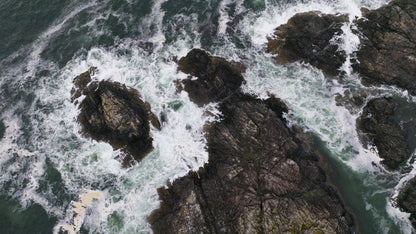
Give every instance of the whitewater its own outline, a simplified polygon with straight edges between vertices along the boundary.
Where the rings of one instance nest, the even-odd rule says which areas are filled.
[[[31,230],[57,233],[62,226],[74,232],[97,233],[152,233],[146,219],[159,205],[157,189],[204,165],[208,160],[203,128],[206,123],[218,120],[220,114],[215,104],[199,107],[190,101],[186,92],[177,93],[176,80],[184,79],[188,76],[178,71],[175,59],[183,56],[193,48],[202,48],[217,56],[244,64],[248,68],[243,75],[247,82],[243,87],[243,91],[266,99],[270,93],[282,99],[291,108],[286,117],[290,124],[295,124],[319,138],[322,150],[327,152],[329,163],[338,170],[329,174],[329,181],[337,187],[345,204],[355,216],[358,230],[363,233],[410,233],[414,232],[408,220],[409,215],[396,208],[395,200],[404,183],[416,175],[416,155],[412,155],[401,171],[387,171],[381,163],[376,150],[367,149],[360,144],[354,123],[362,110],[350,110],[337,104],[334,97],[348,91],[365,91],[369,97],[394,96],[406,103],[416,104],[415,97],[400,89],[391,87],[364,87],[347,61],[342,68],[347,74],[342,82],[325,77],[321,71],[303,63],[284,65],[277,64],[265,50],[268,36],[280,25],[297,13],[309,11],[318,11],[323,14],[348,14],[350,21],[343,26],[344,33],[333,39],[350,57],[359,47],[359,38],[351,32],[352,21],[361,15],[360,7],[374,9],[386,4],[388,0],[281,0],[266,0],[240,1],[236,0],[182,1],[174,0],[137,1],[96,0],[50,4],[49,21],[34,20],[35,26],[14,25],[16,32],[10,34],[1,42],[5,45],[0,56],[0,120],[5,126],[4,136],[0,141],[0,218],[14,210],[11,230],[25,231],[17,227],[26,227],[22,218],[39,220],[37,227],[32,225]],[[119,152],[106,143],[94,141],[80,134],[81,127],[77,121],[79,110],[69,100],[73,79],[91,67],[99,68],[93,78],[120,82],[139,91],[144,101],[149,102],[156,116],[167,116],[161,130],[150,128],[154,148],[138,165],[124,169],[116,158]],[[0,4],[0,20],[15,19],[25,14],[40,18],[42,14],[29,11],[33,7],[7,0]],[[38,2],[41,13],[48,4]]]

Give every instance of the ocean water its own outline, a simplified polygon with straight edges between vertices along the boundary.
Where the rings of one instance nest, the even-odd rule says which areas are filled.
[[[146,217],[159,206],[156,189],[202,166],[208,159],[203,129],[204,122],[217,120],[218,113],[215,103],[201,108],[191,102],[185,92],[177,93],[174,80],[186,78],[185,74],[178,72],[173,58],[183,56],[193,47],[202,48],[218,56],[243,63],[246,67],[244,91],[265,99],[270,92],[284,100],[291,110],[287,117],[290,123],[298,125],[315,136],[318,144],[326,156],[323,166],[329,169],[328,180],[337,187],[347,207],[356,219],[357,233],[413,233],[406,214],[400,211],[395,204],[397,193],[406,181],[416,175],[416,158],[413,154],[405,166],[398,171],[388,171],[380,163],[376,150],[367,150],[359,143],[354,123],[361,110],[350,111],[336,104],[334,96],[348,90],[352,92],[365,91],[369,97],[391,96],[401,103],[396,116],[406,128],[409,140],[416,145],[415,130],[411,124],[416,113],[416,98],[402,90],[392,87],[365,88],[347,62],[342,68],[347,74],[343,82],[328,79],[318,70],[305,64],[297,63],[284,66],[277,64],[265,50],[267,36],[296,13],[313,10],[325,13],[348,13],[351,21],[360,14],[360,7],[374,9],[386,4],[387,0],[178,0],[106,0],[84,1],[39,0],[27,1],[1,0],[0,6],[0,233],[57,233],[61,226],[80,233],[151,233]],[[167,119],[161,131],[151,128],[154,150],[134,167],[126,169],[114,158],[119,154],[107,144],[82,137],[76,118],[79,110],[69,101],[73,78],[92,66],[98,67],[97,79],[117,81],[139,90],[156,115],[166,115]],[[351,22],[343,26],[344,34],[334,39],[350,57],[359,46],[359,40],[350,30]]]

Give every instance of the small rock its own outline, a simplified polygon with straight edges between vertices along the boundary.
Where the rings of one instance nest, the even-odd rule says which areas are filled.
[[[357,91],[351,92],[353,91],[346,90],[343,95],[339,95],[339,94],[335,96],[335,100],[337,103],[337,105],[345,107],[350,113],[355,114],[359,113],[364,105],[367,97],[367,93],[363,91]]]
[[[77,104],[77,99],[83,95],[85,96],[79,105],[80,112],[78,119],[83,128],[83,134],[96,140],[109,142],[115,149],[122,149],[125,153],[123,160],[123,166],[129,166],[142,159],[152,148],[152,139],[149,135],[149,120],[153,123],[156,128],[160,128],[160,124],[157,119],[151,111],[149,104],[142,101],[139,93],[135,90],[127,87],[117,82],[103,81],[98,82],[91,79],[91,74],[97,70],[93,68],[74,79],[75,88],[71,91],[72,95],[71,101]]]
[[[241,74],[246,69],[240,64],[233,64],[222,58],[209,55],[207,52],[199,49],[193,49],[184,57],[178,61],[178,70],[190,75],[190,77],[182,81],[184,85],[184,90],[188,93],[191,100],[200,106],[204,105],[210,102],[218,102],[228,97],[240,89],[240,87],[245,81]],[[198,79],[193,79],[192,77],[196,77]]]

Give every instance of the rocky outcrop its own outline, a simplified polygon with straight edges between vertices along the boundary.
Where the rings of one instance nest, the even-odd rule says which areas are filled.
[[[416,228],[416,177],[414,177],[414,178],[407,182],[407,183],[404,188],[400,191],[397,201],[399,206],[400,207],[406,212],[411,213],[410,220],[414,228]]]
[[[80,112],[78,120],[82,126],[83,134],[96,140],[109,142],[115,149],[121,149],[124,151],[123,160],[123,166],[129,166],[142,159],[144,155],[152,149],[152,139],[149,135],[149,119],[159,128],[158,121],[151,112],[149,104],[142,101],[139,93],[135,90],[127,87],[117,82],[103,81],[98,82],[91,79],[91,74],[95,72],[95,67],[73,79],[75,86],[71,92],[72,96],[71,101],[79,105]],[[84,95],[79,104],[77,99]]]
[[[348,21],[347,15],[342,15],[338,16],[325,14],[320,14],[316,12],[298,13],[290,19],[287,23],[278,27],[272,37],[268,38],[267,50],[272,53],[276,54],[275,59],[283,64],[298,61],[306,62],[321,69],[327,74],[331,76],[335,76],[339,74],[339,69],[346,60],[345,52],[339,50],[339,46],[335,43],[331,41],[335,35],[340,35],[342,32],[341,26]]]
[[[300,232],[349,233],[352,222],[335,190],[326,184],[326,176],[318,164],[318,158],[310,144],[300,139],[304,134],[300,129],[287,127],[282,114],[288,111],[286,105],[279,99],[272,97],[264,101],[237,91],[218,104],[222,115],[221,121],[215,122],[206,127],[209,161],[203,168],[175,181],[170,186],[158,190],[161,201],[161,207],[153,212],[148,219],[155,233],[275,233]],[[227,83],[227,76],[222,79]]]
[[[361,47],[357,54],[358,62],[352,67],[360,73],[367,83],[383,83],[391,85],[396,85],[415,93],[416,91],[416,2],[412,0],[393,0],[387,5],[375,10],[364,10],[363,18],[359,19],[356,23],[361,34]]]
[[[245,69],[241,64],[231,63],[222,58],[209,55],[208,53],[200,49],[193,49],[184,57],[178,61],[178,70],[183,72],[189,74],[189,78],[182,81],[185,90],[189,95],[190,99],[197,104],[201,106],[210,102],[218,102],[228,97],[237,91],[245,81],[241,74]]]
[[[416,3],[412,0],[393,0],[387,5],[375,10],[363,9],[363,17],[354,21],[358,29],[354,31],[360,37],[361,45],[352,62],[354,70],[361,75],[365,84],[382,84],[395,85],[415,93],[416,89],[416,30]],[[310,12],[296,14],[287,23],[278,27],[272,37],[268,38],[268,51],[276,54],[276,60],[282,63],[288,63],[298,61],[303,61],[323,70],[327,75],[334,76],[339,75],[339,69],[346,59],[345,52],[339,50],[337,44],[332,42],[336,36],[342,33],[341,25],[348,20],[346,16],[328,15]]]
[[[379,155],[383,160],[382,162],[390,168],[393,169],[398,167],[398,165],[407,160],[410,155],[404,134],[398,123],[393,118],[396,106],[395,102],[390,98],[376,98],[371,100],[370,100],[364,108],[361,115],[357,120],[357,130],[359,133],[360,138],[364,145],[376,146]]]

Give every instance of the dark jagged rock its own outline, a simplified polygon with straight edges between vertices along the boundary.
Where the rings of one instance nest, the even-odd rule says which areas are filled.
[[[85,94],[85,96],[79,105],[80,112],[78,119],[83,128],[83,134],[84,134],[96,140],[109,142],[114,148],[123,150],[126,154],[123,159],[123,166],[130,166],[136,161],[140,161],[152,148],[152,139],[149,135],[149,118],[156,127],[160,127],[157,120],[152,113],[149,104],[142,101],[139,93],[135,90],[127,87],[117,82],[103,81],[98,82],[91,79],[91,74],[96,71],[94,67],[74,79],[75,88],[71,91],[72,95],[71,101],[78,105],[78,98]]]
[[[400,191],[397,201],[400,208],[401,208],[406,212],[411,213],[410,220],[414,228],[416,228],[416,177],[414,177],[414,178],[407,182],[407,183],[404,188]]]
[[[5,134],[6,127],[3,122],[4,121],[0,120],[0,141],[4,136],[4,132]]]
[[[366,106],[365,106],[361,115],[357,120],[357,130],[359,133],[360,138],[364,145],[375,145],[377,148],[379,156],[384,160],[382,162],[392,169],[397,168],[399,164],[405,161],[409,156],[408,148],[404,134],[401,129],[400,126],[393,118],[396,106],[395,102],[390,98],[376,98],[369,101]]]
[[[209,55],[207,52],[199,49],[193,49],[184,57],[178,61],[178,70],[179,70],[190,75],[188,79],[183,80],[184,90],[188,92],[190,99],[197,104],[201,106],[210,102],[218,102],[228,97],[237,91],[245,81],[241,74],[246,69],[241,65],[228,62],[222,58]],[[192,76],[198,78],[193,80]]]
[[[391,85],[395,85],[409,90],[414,93],[416,92],[416,4],[414,0],[393,0],[387,5],[375,10],[365,11],[363,18],[359,19],[356,23],[361,34],[361,47],[357,54],[358,62],[354,64],[353,68],[362,75],[367,83],[383,83]]]
[[[348,21],[347,15],[334,16],[336,15],[319,14],[315,12],[298,13],[290,19],[287,23],[278,27],[272,37],[268,37],[268,43],[267,47],[268,51],[276,54],[275,59],[283,64],[298,61],[304,61],[323,70],[328,75],[334,76],[339,74],[339,69],[346,60],[345,52],[341,51],[336,43],[330,43],[334,36],[342,33],[342,28],[343,23]]]
[[[364,105],[366,100],[367,96],[366,92],[362,91],[353,91],[347,90],[345,91],[344,91],[343,95],[337,94],[335,97],[335,102],[336,100],[338,106],[342,106],[346,108],[350,113],[355,114],[359,113]]]
[[[161,207],[153,212],[148,219],[155,233],[268,233],[296,232],[349,233],[353,219],[346,211],[335,190],[326,184],[326,175],[318,165],[318,158],[310,144],[300,139],[304,139],[305,135],[300,129],[287,127],[283,115],[288,110],[285,104],[279,99],[272,97],[266,100],[261,100],[238,91],[221,102],[219,108],[222,114],[222,120],[207,126],[207,142],[209,157],[208,163],[196,172],[189,172],[187,176],[178,179],[166,188],[162,188],[158,190],[161,201]],[[219,100],[214,96],[209,101]]]

